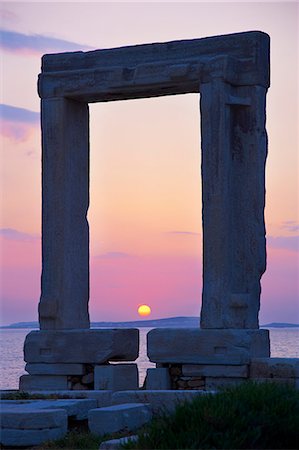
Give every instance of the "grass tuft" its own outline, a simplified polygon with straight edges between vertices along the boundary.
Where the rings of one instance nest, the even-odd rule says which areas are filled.
[[[212,394],[198,397],[192,402],[181,404],[172,415],[165,415],[155,419],[140,433],[138,441],[126,444],[123,448],[132,449],[299,449],[299,392],[290,386],[271,383],[258,383],[248,382],[236,387],[232,387],[216,394]]]

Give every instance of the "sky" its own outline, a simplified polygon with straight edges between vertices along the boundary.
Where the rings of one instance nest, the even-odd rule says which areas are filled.
[[[1,324],[37,320],[37,307],[40,294],[41,247],[41,151],[37,81],[42,54],[81,50],[85,51],[137,44],[196,38],[254,30],[267,32],[271,39],[271,84],[267,98],[267,127],[269,146],[266,173],[267,270],[262,279],[260,322],[299,322],[298,122],[298,2],[292,2],[162,2],[40,2],[1,2],[1,8],[1,172]],[[199,94],[189,94],[149,99],[90,104],[91,160],[91,199],[88,217],[90,228],[90,316],[92,321],[113,320],[137,320],[137,307],[145,302],[152,307],[151,318],[179,316],[200,316],[202,276],[202,255]]]

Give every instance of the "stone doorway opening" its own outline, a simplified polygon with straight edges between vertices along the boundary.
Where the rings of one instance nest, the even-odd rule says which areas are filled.
[[[201,302],[202,276],[201,160],[200,144],[199,94],[181,95],[90,104],[90,203],[88,214],[90,237],[90,294],[89,309],[91,321],[130,321],[139,319],[137,312],[138,304],[146,303],[152,307],[152,318],[199,315]]]

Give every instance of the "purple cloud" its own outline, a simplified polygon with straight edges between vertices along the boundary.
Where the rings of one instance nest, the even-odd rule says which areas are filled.
[[[281,228],[288,230],[290,232],[298,232],[299,230],[299,226],[298,222],[294,221],[286,221],[282,223]]]
[[[129,258],[133,256],[127,253],[121,252],[107,252],[96,256],[97,259],[112,259]]]
[[[38,124],[39,122],[40,114],[37,112],[33,111],[23,108],[16,107],[9,105],[4,104],[0,104],[0,114],[1,120],[3,120],[11,122],[18,122],[34,124]]]
[[[41,238],[39,237],[41,236],[34,234],[26,233],[10,228],[4,228],[0,229],[0,236],[1,236],[6,239],[16,241],[29,242],[34,241]]]
[[[31,134],[36,127],[39,126],[40,113],[26,109],[4,104],[0,104],[1,131],[1,135],[8,138],[18,142],[21,141],[25,141]]]
[[[297,252],[299,251],[299,235],[295,235],[297,236],[275,236],[277,237],[271,236],[267,236],[267,244],[272,248],[276,248],[285,249],[290,251]]]
[[[1,36],[0,47],[6,51],[16,53],[37,54],[63,52],[85,50],[91,49],[91,47],[77,43],[44,35],[34,34],[29,35],[7,30],[0,30]]]

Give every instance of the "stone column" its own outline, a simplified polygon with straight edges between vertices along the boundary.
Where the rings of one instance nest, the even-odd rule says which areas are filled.
[[[265,128],[265,101],[266,89],[259,86],[232,87],[219,78],[215,78],[211,82],[202,84],[200,88],[201,100],[202,176],[203,208],[203,291],[201,321],[201,328],[258,328],[258,315],[260,303],[260,279],[266,267],[264,215],[265,193],[265,164],[267,149],[267,140]]]
[[[42,241],[42,266],[41,297],[39,305],[39,314],[40,328],[44,330],[51,329],[75,329],[89,328],[88,302],[89,298],[89,231],[87,219],[87,212],[89,204],[89,113],[87,104],[63,98],[42,99]]]

